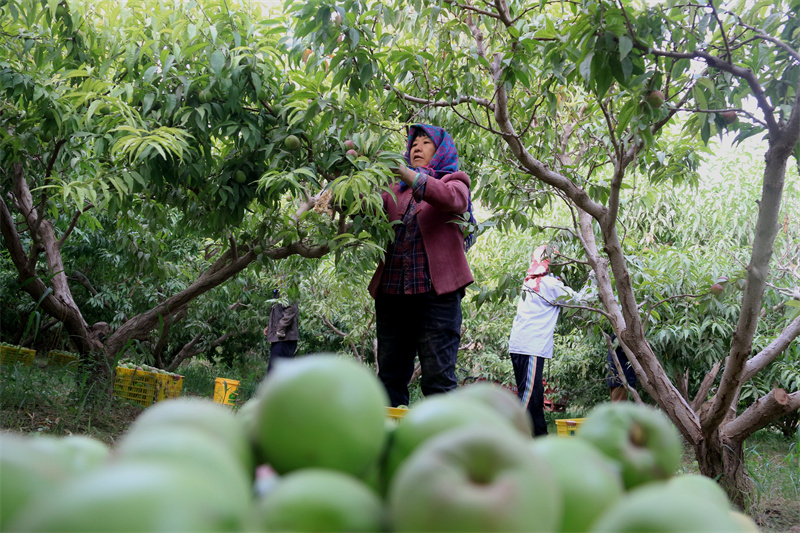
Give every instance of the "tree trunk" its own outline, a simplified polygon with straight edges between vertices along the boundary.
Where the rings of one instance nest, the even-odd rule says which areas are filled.
[[[694,448],[699,467],[700,473],[717,481],[726,492],[731,502],[741,510],[746,509],[748,495],[752,494],[753,483],[746,470],[743,442],[735,439],[720,437],[719,432],[715,432],[710,437],[701,441]]]
[[[748,495],[752,494],[753,484],[746,471],[743,450],[744,441],[756,431],[783,416],[797,411],[800,406],[800,391],[789,394],[784,390],[776,388],[763,397],[759,399],[744,411],[709,434],[706,438],[700,439],[693,444],[701,473],[718,481],[728,494],[730,500],[743,510],[748,503]],[[703,408],[709,408],[708,402]]]

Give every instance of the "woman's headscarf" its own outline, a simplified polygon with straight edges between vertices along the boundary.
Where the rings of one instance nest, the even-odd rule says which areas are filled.
[[[416,124],[409,127],[406,151],[404,157],[407,164],[411,169],[439,179],[458,170],[458,156],[454,141],[448,132],[440,127],[424,124]],[[413,141],[421,132],[429,137],[437,149],[428,166],[424,167],[411,167],[410,154]],[[469,224],[477,224],[474,217],[470,191],[468,201]],[[465,239],[465,252],[473,244],[475,239],[474,234],[470,233]],[[401,180],[399,186],[401,192],[409,186]]]
[[[545,259],[545,255],[547,247],[546,245],[541,245],[534,250],[532,257],[532,261],[530,266],[526,273],[525,282],[532,279],[535,280],[531,288],[538,293],[541,279],[544,276],[549,272],[549,259]]]
[[[422,124],[415,124],[410,127],[407,142],[407,149],[404,157],[409,168],[416,170],[437,178],[441,178],[458,170],[458,154],[453,139],[447,131],[440,127]],[[423,133],[430,138],[437,149],[428,166],[424,167],[410,167],[410,153],[413,142],[420,133]]]

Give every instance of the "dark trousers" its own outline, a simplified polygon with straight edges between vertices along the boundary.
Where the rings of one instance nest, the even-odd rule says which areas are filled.
[[[511,356],[517,388],[517,394],[531,417],[533,424],[533,436],[548,435],[547,424],[544,415],[544,390],[542,378],[542,370],[547,358],[512,353]]]
[[[461,308],[461,290],[439,296],[432,292],[415,295],[393,295],[379,294],[376,300],[376,321],[378,348],[377,360],[379,369],[378,376],[386,388],[392,406],[408,405],[410,400],[408,386],[415,366],[415,357],[419,356],[421,368],[421,390],[425,396],[449,391],[457,387],[455,371],[461,334],[462,315]]]
[[[292,359],[294,356],[298,341],[294,341],[283,341],[271,343],[270,352],[270,356],[268,364],[267,373],[268,375],[274,368],[275,363],[282,359]]]

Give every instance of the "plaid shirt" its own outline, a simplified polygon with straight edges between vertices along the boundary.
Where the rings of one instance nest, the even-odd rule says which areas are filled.
[[[395,225],[395,241],[389,247],[380,286],[379,291],[386,294],[421,294],[432,290],[427,259],[421,232],[417,221],[417,217],[427,181],[427,176],[419,173],[419,178],[413,188],[412,198],[400,224]]]

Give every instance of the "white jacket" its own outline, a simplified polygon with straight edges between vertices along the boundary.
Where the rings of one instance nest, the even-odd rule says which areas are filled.
[[[535,280],[525,281],[523,294],[519,299],[516,316],[513,323],[509,341],[509,352],[546,358],[553,358],[553,339],[556,323],[561,309],[559,305],[572,300],[576,295],[575,291],[566,286],[551,273],[540,278],[539,293],[535,292],[532,288]],[[568,296],[568,300],[558,298]]]

